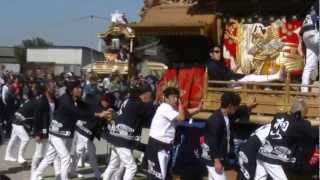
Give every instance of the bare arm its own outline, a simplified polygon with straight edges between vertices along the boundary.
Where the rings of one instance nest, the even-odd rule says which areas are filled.
[[[196,107],[194,108],[190,108],[187,110],[189,115],[191,116],[201,111],[201,110],[203,106],[203,102],[199,102],[201,103]]]
[[[249,102],[247,103],[247,107],[251,110],[257,106],[257,104],[256,97],[252,97],[254,98],[251,98]]]
[[[103,111],[99,113],[96,112],[95,111],[94,116],[99,118],[103,118],[107,116],[107,112],[105,111]]]
[[[185,116],[185,112],[182,104],[179,100],[179,105],[178,109],[179,113],[176,117],[175,119],[178,121],[184,121],[186,117]]]

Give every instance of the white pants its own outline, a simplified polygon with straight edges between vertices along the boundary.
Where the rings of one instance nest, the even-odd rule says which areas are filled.
[[[68,171],[70,167],[71,163],[70,149],[72,145],[72,139],[70,138],[63,138],[55,136],[50,134],[49,136],[49,140],[47,149],[45,157],[43,159],[36,170],[32,175],[31,180],[37,180],[38,177],[42,175],[48,166],[53,163],[57,156],[59,157],[61,164],[60,174],[61,180],[68,180]]]
[[[267,180],[268,175],[270,175],[272,179],[277,180],[288,180],[286,175],[281,165],[272,164],[268,163],[258,160],[257,161],[257,165],[256,169],[255,180]]]
[[[94,173],[96,178],[100,178],[101,173],[100,172],[97,166],[96,153],[96,148],[93,142],[86,137],[82,135],[76,131],[75,134],[74,139],[75,137],[75,153],[73,157],[72,162],[71,171],[73,172],[75,171],[80,157],[85,157],[83,156],[88,155],[89,161],[90,164],[93,169]]]
[[[170,159],[170,155],[167,151],[163,150],[161,151],[159,151],[158,154],[158,159],[161,171],[161,174],[164,180],[166,178],[168,165]]]
[[[112,173],[110,170],[110,168],[106,168],[102,175],[104,179],[105,180],[122,180],[123,175],[125,170],[125,168],[123,164],[123,163],[120,162],[120,164],[116,171]],[[112,159],[115,159],[115,154],[112,155],[112,151],[114,150],[110,150],[110,157],[109,164]],[[115,153],[114,151],[113,153]]]
[[[320,34],[318,31],[314,30],[308,30],[310,31],[306,31],[303,35],[303,41],[306,46],[306,61],[302,77],[302,85],[308,85],[310,84],[310,80],[312,75],[316,76],[317,75],[319,58],[320,38]],[[309,87],[302,87],[301,90],[303,92],[308,92]]]
[[[110,178],[110,180],[121,180],[123,179],[124,171],[125,173],[125,168],[123,164],[124,163],[120,163],[120,165],[118,169],[113,173],[111,177],[107,174],[106,176],[105,173],[110,173],[109,172],[109,169],[108,172],[106,168],[105,172],[104,171],[103,175],[104,180],[108,178],[104,178],[105,177],[110,177]]]
[[[132,150],[125,148],[115,147],[111,152],[109,163],[107,168],[105,171],[104,175],[103,180],[108,180],[112,179],[113,176],[121,166],[121,164],[124,166],[125,170],[123,177],[123,180],[132,180],[134,177],[137,170],[137,166],[135,160],[133,156]]]
[[[224,172],[221,174],[217,173],[215,170],[214,166],[207,166],[208,174],[208,180],[226,180],[226,176]]]
[[[312,77],[316,77],[318,69],[318,57],[315,53],[315,52],[308,48],[306,50],[306,60],[302,76],[302,85],[309,85],[312,78]],[[308,92],[309,87],[301,87],[301,91],[304,92]]]
[[[281,79],[280,74],[276,73],[277,74],[267,75],[261,75],[251,74],[247,75],[237,81],[242,82],[267,82],[279,80]]]
[[[303,33],[303,41],[306,46],[306,48],[310,49],[311,50],[318,56],[319,56],[320,40],[320,32],[316,30],[310,30]]]
[[[23,154],[24,156],[25,149],[30,140],[30,138],[24,127],[21,125],[12,124],[12,130],[10,139],[7,146],[6,152],[5,159],[9,158],[19,160],[24,160]],[[18,153],[12,153],[14,152],[14,148],[12,147],[20,143]]]
[[[48,144],[48,140],[46,139],[42,139],[41,142],[36,142],[36,145],[34,154],[32,159],[31,168],[31,177],[33,173],[34,173],[38,166],[41,161],[41,160],[45,155],[47,148]],[[55,176],[59,176],[60,174],[60,161],[59,157],[56,157],[53,163],[54,168],[55,172]]]

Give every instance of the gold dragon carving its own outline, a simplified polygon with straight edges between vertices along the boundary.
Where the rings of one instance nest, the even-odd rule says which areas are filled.
[[[237,43],[237,57],[236,63],[241,71],[240,72],[247,74],[253,72],[257,74],[272,74],[278,71],[281,65],[284,65],[287,71],[291,71],[303,68],[303,61],[302,57],[298,54],[298,48],[297,44],[291,43],[286,43],[282,42],[282,39],[279,34],[279,30],[282,26],[282,22],[277,21],[266,27],[261,24],[248,24],[248,25],[237,23],[236,26],[238,29],[237,37],[232,37]]]

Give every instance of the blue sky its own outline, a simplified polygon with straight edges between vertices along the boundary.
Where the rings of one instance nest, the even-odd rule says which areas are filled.
[[[0,46],[11,46],[20,44],[23,39],[27,39],[38,36],[50,41],[57,45],[68,45],[85,46],[97,48],[98,44],[98,39],[96,35],[99,32],[104,32],[110,20],[110,14],[116,10],[127,13],[129,21],[135,21],[139,20],[139,12],[143,4],[143,0],[0,0]],[[107,20],[95,19],[79,19],[82,17],[88,16],[93,15],[109,18]]]

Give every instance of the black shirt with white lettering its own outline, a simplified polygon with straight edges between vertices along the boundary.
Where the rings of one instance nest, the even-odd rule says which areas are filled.
[[[78,106],[78,102],[74,101],[71,95],[67,93],[66,93],[60,97],[57,102],[57,106],[54,113],[53,118],[50,124],[49,129],[49,133],[53,135],[66,138],[70,138],[73,137],[76,121],[78,120],[80,113]]]
[[[151,121],[156,109],[152,104],[148,104],[144,103],[138,98],[129,97],[128,99],[124,101],[118,113],[118,115],[115,121],[115,124],[112,129],[109,129],[109,135],[113,137],[110,139],[110,143],[118,147],[125,147],[130,149],[133,148],[136,142],[140,141],[140,137],[142,129],[142,125],[147,121]]]
[[[95,117],[91,110],[91,105],[84,102],[79,102],[79,112],[80,112],[78,120],[77,119],[75,130],[84,136],[93,141],[94,137],[98,137],[99,135],[100,130],[99,129],[102,119]]]
[[[16,113],[15,111],[15,116],[13,119],[12,123],[18,125],[23,125],[27,132],[30,133],[31,133],[32,129],[32,125],[34,120],[35,114],[35,107],[37,102],[35,97],[34,99],[34,97],[27,100],[22,104],[20,106]]]
[[[296,163],[296,158],[293,152],[297,142],[304,141],[312,141],[316,138],[316,134],[313,130],[310,123],[302,118],[298,113],[290,115],[284,113],[280,113],[275,115],[275,116],[271,123],[271,129],[269,135],[267,136],[265,144],[260,148],[258,153],[257,158],[263,161],[273,164]]]

